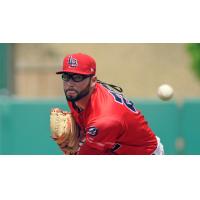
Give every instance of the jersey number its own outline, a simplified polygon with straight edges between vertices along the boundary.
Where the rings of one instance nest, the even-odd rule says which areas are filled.
[[[121,95],[114,92],[110,90],[111,91],[109,91],[114,98],[116,102],[121,103],[119,104],[124,104],[127,108],[134,112],[138,112],[137,111],[135,107],[133,102],[128,100],[128,99],[125,98]]]

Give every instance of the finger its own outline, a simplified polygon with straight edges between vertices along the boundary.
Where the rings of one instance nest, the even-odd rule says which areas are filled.
[[[63,136],[58,137],[56,141],[59,145],[65,142],[68,142],[68,138],[64,135],[61,135]]]
[[[65,155],[69,155],[70,153],[70,151],[66,148],[61,148],[61,149],[64,153]]]
[[[57,140],[58,138],[58,136],[56,134],[52,133],[51,137],[53,138],[51,139]]]
[[[68,145],[69,141],[65,141],[62,143],[58,145],[62,148],[67,147],[68,147]]]

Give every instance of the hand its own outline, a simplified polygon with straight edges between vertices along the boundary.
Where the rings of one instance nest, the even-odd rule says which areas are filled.
[[[57,144],[64,153],[65,155],[69,155],[72,153],[70,153],[68,145],[69,141],[67,140],[66,139],[64,135],[63,135],[60,137],[59,138],[56,134],[52,133],[51,137]]]

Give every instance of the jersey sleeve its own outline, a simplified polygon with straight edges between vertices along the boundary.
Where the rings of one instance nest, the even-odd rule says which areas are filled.
[[[113,149],[117,140],[123,132],[123,128],[121,122],[118,121],[114,119],[106,118],[101,118],[101,120],[97,119],[99,120],[96,123],[95,121],[89,124],[86,128],[86,135],[85,142],[81,147],[79,151],[79,154],[92,154],[96,155],[101,154],[113,154],[112,151],[112,147]]]
[[[123,124],[123,121],[119,121],[114,119],[106,118],[101,119],[96,122],[91,123],[87,128],[85,141],[84,145],[80,149],[80,154],[109,155],[109,154],[122,155],[149,155],[153,153],[157,146],[157,142],[156,138],[154,134],[149,127],[143,116],[138,114],[138,118],[137,118],[132,122],[131,130],[128,130],[126,124]]]

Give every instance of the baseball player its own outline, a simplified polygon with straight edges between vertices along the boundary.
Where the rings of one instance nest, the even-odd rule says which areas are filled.
[[[102,81],[97,80],[96,73],[96,62],[91,56],[79,53],[69,55],[64,58],[62,69],[56,73],[61,75],[63,82],[64,91],[71,113],[75,120],[75,121],[79,128],[78,138],[79,144],[77,149],[73,154],[82,155],[159,155],[164,154],[163,146],[160,142],[159,138],[155,136],[144,117],[139,110],[137,110],[134,104],[122,95],[122,89],[116,86],[101,82]],[[63,141],[58,143],[62,150],[66,149],[69,142]],[[54,137],[55,141],[58,138]]]

